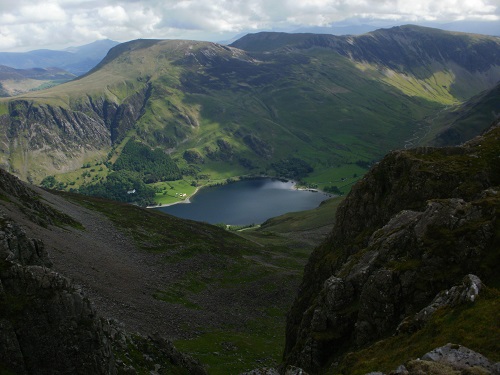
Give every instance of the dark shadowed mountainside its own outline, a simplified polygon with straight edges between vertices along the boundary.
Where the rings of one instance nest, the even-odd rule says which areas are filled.
[[[422,355],[435,347],[451,342],[482,352],[493,360],[498,362],[498,343],[491,340],[498,332],[498,326],[490,320],[498,308],[498,290],[500,280],[495,269],[500,260],[499,194],[500,176],[500,127],[498,122],[484,134],[459,147],[433,148],[429,147],[391,152],[356,185],[337,210],[336,223],[328,239],[313,252],[306,267],[302,285],[288,318],[285,362],[312,372],[361,374],[376,370],[389,371],[404,362]]]
[[[491,124],[500,117],[500,84],[490,90],[486,90],[460,105],[441,112],[431,118],[427,138],[431,140],[425,143],[435,146],[448,146],[461,144],[472,138],[477,134],[487,129],[487,124]],[[439,133],[435,134],[437,128]],[[433,126],[438,125],[435,129]]]

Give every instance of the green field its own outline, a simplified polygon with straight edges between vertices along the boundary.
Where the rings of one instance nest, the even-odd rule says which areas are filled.
[[[188,200],[188,198],[196,192],[197,187],[192,184],[194,182],[196,185],[196,181],[188,182],[190,181],[184,180],[179,181],[161,182],[152,184],[153,188],[158,191],[155,197],[155,202],[159,205],[164,205],[182,202]]]

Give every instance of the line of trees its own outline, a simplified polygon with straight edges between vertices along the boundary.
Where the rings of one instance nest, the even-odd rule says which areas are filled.
[[[147,146],[141,143],[131,140],[125,146],[121,154],[113,166],[114,171],[123,171],[123,170],[136,172],[144,183],[152,183],[162,181],[170,181],[182,179],[182,173],[174,161],[163,150],[159,149],[152,150]]]
[[[140,175],[136,172],[124,170],[121,170],[110,173],[105,180],[92,185],[85,185],[79,188],[78,192],[85,195],[96,196],[128,203],[134,203],[141,206],[154,205],[155,190],[151,187],[146,185],[142,180]]]
[[[276,172],[278,176],[286,178],[295,180],[299,180],[306,176],[314,170],[312,166],[303,160],[298,158],[292,157],[293,158],[283,159],[277,162],[271,164],[271,166]]]
[[[113,172],[108,175],[106,179],[95,184],[82,186],[78,191],[83,194],[102,197],[123,202],[134,203],[143,206],[154,205],[155,190],[146,184],[162,181],[170,181],[177,180],[182,178],[182,174],[176,163],[172,160],[168,154],[159,149],[152,150],[147,146],[131,139],[124,147],[120,155],[112,167]]]

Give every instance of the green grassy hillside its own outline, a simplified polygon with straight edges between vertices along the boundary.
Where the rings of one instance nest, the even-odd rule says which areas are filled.
[[[500,117],[500,85],[496,85],[493,89],[484,91],[465,102],[442,111],[431,117],[424,122],[425,134],[421,142],[436,146],[444,146],[461,144],[476,135],[479,134],[488,128],[490,124]]]
[[[373,162],[377,161],[389,150],[403,146],[414,134],[419,124],[448,106],[458,103],[492,86],[500,76],[500,62],[496,54],[500,49],[499,39],[409,26],[380,31],[357,37],[339,37],[326,35],[266,33],[246,36],[229,47],[212,43],[175,40],[137,40],[114,47],[97,67],[80,79],[46,90],[0,102],[1,123],[6,135],[1,160],[4,166],[23,178],[38,182],[51,174],[67,189],[95,183],[112,171],[112,165],[126,142],[132,139],[169,153],[180,169],[187,183],[195,185],[242,175],[283,175],[283,164],[290,170],[299,162],[312,168],[312,172],[297,176],[307,185],[323,188],[334,187],[345,193]],[[83,181],[74,177],[75,170],[88,163],[107,163],[108,168]],[[75,129],[75,136],[67,140],[67,127]],[[86,128],[98,126],[91,137]],[[23,129],[24,139],[16,129]]]

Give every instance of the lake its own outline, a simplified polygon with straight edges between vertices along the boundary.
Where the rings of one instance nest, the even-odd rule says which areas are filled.
[[[157,208],[162,211],[175,216],[188,219],[206,222],[213,224],[222,223],[233,225],[241,225],[260,224],[270,218],[290,212],[308,210],[316,207],[324,200],[331,196],[321,192],[316,192],[295,189],[293,181],[284,182],[279,180],[266,178],[260,179],[244,180],[220,186],[203,188],[190,199],[191,203],[183,203]]]

